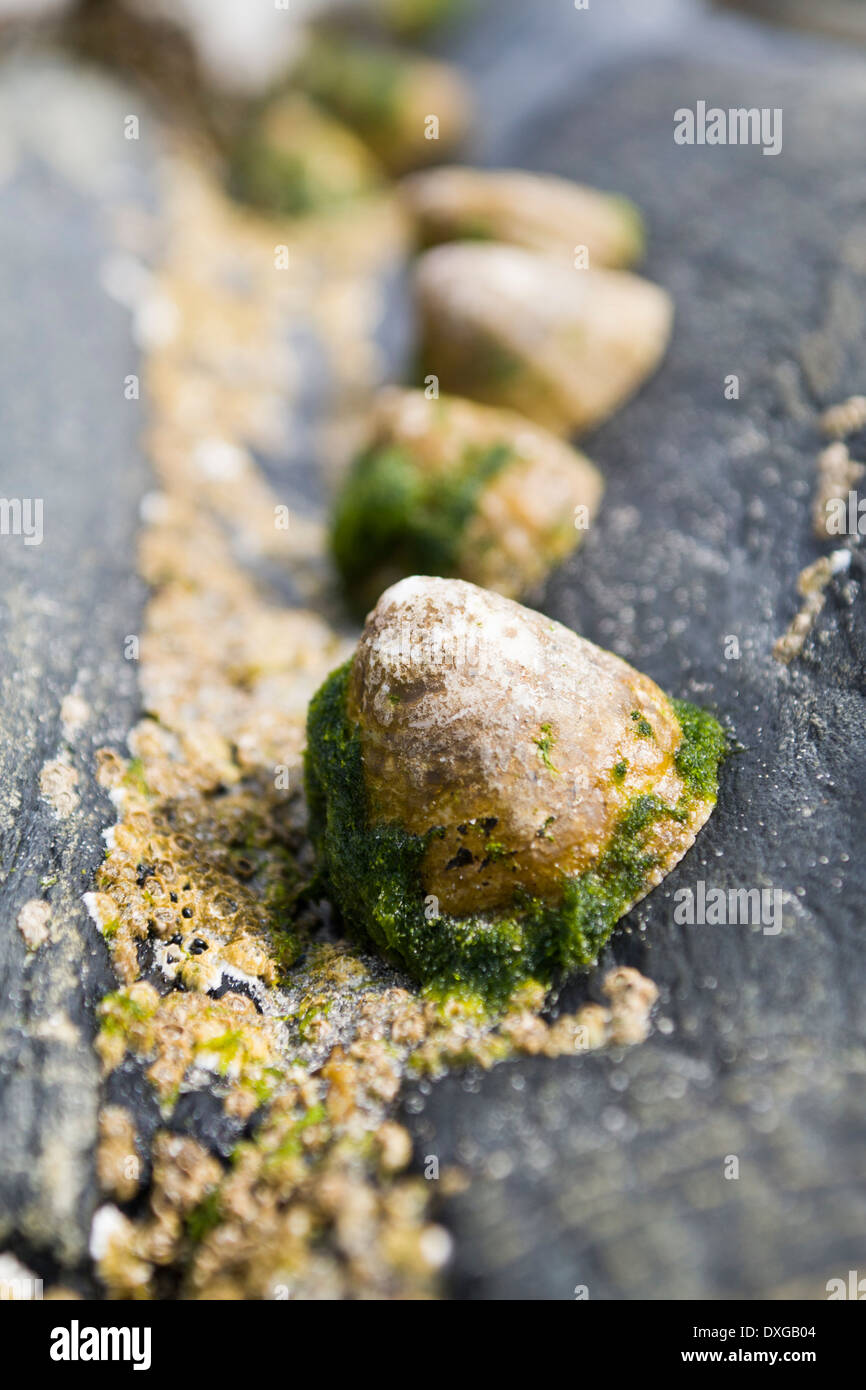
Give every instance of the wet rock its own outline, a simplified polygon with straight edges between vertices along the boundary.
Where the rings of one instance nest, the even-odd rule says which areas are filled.
[[[144,216],[152,204],[150,140],[118,141],[131,96],[91,73],[85,80],[58,62],[7,61],[0,71],[0,122],[4,131],[3,195],[8,213],[0,229],[0,287],[6,309],[0,331],[5,448],[2,497],[38,502],[41,525],[31,537],[4,526],[0,539],[3,591],[0,613],[0,915],[5,927],[0,936],[0,1247],[19,1253],[48,1284],[62,1268],[70,1278],[81,1272],[97,1190],[94,1162],[101,1077],[92,1044],[94,1003],[112,984],[106,952],[80,898],[105,854],[102,832],[117,816],[95,776],[95,748],[121,743],[139,708],[133,663],[123,659],[124,638],[139,630],[144,589],[131,570],[139,502],[147,486],[139,403],[124,399],[123,384],[140,371],[127,313],[101,289],[100,278],[113,249],[107,234],[109,201]]]
[[[362,614],[391,583],[411,573],[454,575],[512,597],[531,592],[552,568],[581,541],[597,510],[603,487],[601,476],[585,456],[519,414],[481,406],[457,397],[427,398],[424,392],[390,388],[382,392],[374,405],[368,444],[356,461],[338,499],[332,531],[333,550],[349,601]]]
[[[462,243],[440,246],[420,257],[416,277],[425,370],[438,378],[442,390],[458,392],[486,403],[515,409],[558,433],[585,430],[606,418],[635,391],[660,362],[668,342],[672,318],[671,300],[663,289],[625,271],[568,269],[529,251],[503,245]]]
[[[521,170],[483,170],[460,167],[444,167],[411,176],[403,182],[402,192],[422,245],[431,246],[452,240],[471,239],[508,243],[548,255],[570,268],[583,261],[586,268],[622,268],[634,264],[643,254],[644,230],[639,210],[628,199],[555,177]]]

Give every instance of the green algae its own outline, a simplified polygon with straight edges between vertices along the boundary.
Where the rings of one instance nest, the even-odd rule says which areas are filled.
[[[145,797],[150,797],[152,794],[145,777],[142,758],[136,756],[131,759],[121,782],[122,786],[135,791]]]
[[[125,1038],[129,1037],[132,1030],[136,1024],[148,1021],[154,1014],[156,1007],[155,1003],[149,1008],[128,992],[128,988],[122,988],[104,996],[99,1005],[99,1013],[101,1017],[101,1029],[107,1034],[119,1034]]]
[[[551,753],[555,739],[550,724],[543,724],[541,728],[541,736],[534,741],[544,765],[550,772],[558,772],[551,759]]]
[[[380,0],[381,11],[394,30],[408,37],[416,38],[441,25],[451,23],[471,9],[472,0]]]
[[[362,454],[353,466],[335,506],[331,531],[331,549],[349,601],[355,610],[363,613],[393,579],[414,573],[450,576],[458,572],[460,540],[483,488],[515,456],[505,443],[485,448],[466,449],[457,463],[443,472],[425,469],[404,447],[376,446]]]
[[[320,177],[315,168],[303,155],[273,148],[254,138],[250,138],[237,150],[231,174],[231,187],[237,198],[279,214],[299,216],[333,208],[357,196],[361,189],[350,184],[344,189],[338,189]]]
[[[715,798],[718,786],[717,775],[718,764],[730,750],[728,739],[718,722],[704,710],[683,699],[671,698],[670,702],[683,730],[683,741],[676,760],[680,775],[697,798]]]
[[[185,1217],[185,1228],[187,1236],[193,1245],[198,1245],[219,1225],[223,1218],[221,1193],[217,1188],[208,1193]]]
[[[296,216],[333,212],[381,188],[381,170],[367,147],[331,117],[304,100],[287,106],[279,101],[264,104],[249,117],[236,140],[229,159],[227,173],[230,190],[236,198],[277,215]],[[276,119],[276,130],[269,124]]]
[[[279,1141],[274,1147],[270,1147],[270,1138],[266,1133],[250,1141],[244,1141],[234,1150],[234,1161],[237,1161],[245,1150],[259,1148],[263,1151],[266,1170],[278,1169],[282,1164],[304,1158],[304,1137],[306,1132],[317,1126],[327,1126],[328,1120],[324,1105],[316,1103],[305,1110],[280,1137]]]
[[[648,720],[643,716],[639,710],[634,710],[631,715],[631,719],[634,721],[636,726],[635,731],[638,736],[644,738],[654,738],[654,732]]]
[[[406,58],[397,52],[365,43],[349,42],[330,36],[316,39],[307,50],[297,75],[303,88],[312,96],[375,146],[386,147],[403,115],[403,96],[407,80],[411,81],[411,71]]]
[[[561,900],[553,903],[518,889],[508,908],[458,917],[442,912],[428,918],[420,869],[428,844],[439,828],[415,836],[397,824],[370,823],[364,779],[360,730],[347,716],[346,699],[351,660],[332,674],[314,697],[309,709],[306,778],[311,832],[330,893],[352,935],[372,943],[388,957],[399,963],[432,994],[467,993],[478,995],[491,1007],[502,1007],[520,984],[533,979],[548,987],[560,976],[593,962],[625,910],[645,891],[660,856],[651,844],[653,828],[665,819],[686,825],[695,800],[715,800],[719,764],[728,749],[725,732],[710,713],[681,700],[672,702],[684,735],[675,763],[686,789],[675,808],[650,793],[637,796],[629,803],[605,851],[592,869],[563,880]]]

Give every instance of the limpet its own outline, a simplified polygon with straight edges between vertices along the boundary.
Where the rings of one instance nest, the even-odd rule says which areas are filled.
[[[439,246],[419,257],[415,273],[425,373],[435,378],[442,393],[452,391],[488,404],[515,409],[555,432],[564,434],[584,430],[603,421],[637,389],[659,364],[667,346],[673,317],[672,301],[664,289],[627,271],[569,269],[542,255],[510,245],[465,242]]]
[[[512,597],[529,593],[579,543],[597,510],[603,489],[602,477],[589,459],[541,427],[512,412],[498,410],[455,397],[428,399],[423,391],[386,388],[375,401],[366,447],[356,460],[336,502],[332,527],[332,550],[351,606],[363,613],[393,581],[413,573],[457,576]]]
[[[726,735],[711,714],[666,696],[652,680],[549,618],[461,580],[412,576],[387,589],[370,615],[354,657],[327,680],[311,704],[308,725],[307,781],[311,834],[334,899],[349,929],[400,962],[422,983],[440,991],[460,988],[499,999],[529,977],[549,985],[558,975],[593,961],[619,918],[678,863],[713,810]]]

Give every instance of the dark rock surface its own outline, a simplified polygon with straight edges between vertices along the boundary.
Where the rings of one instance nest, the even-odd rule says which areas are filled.
[[[866,208],[860,136],[866,116],[861,75],[832,49],[781,40],[772,59],[761,35],[736,65],[678,58],[609,72],[582,101],[565,91],[525,130],[510,153],[517,162],[622,189],[645,209],[652,235],[647,272],[672,290],[679,314],[671,351],[657,379],[585,445],[607,476],[606,502],[584,548],[549,583],[544,610],[630,660],[673,693],[710,705],[729,724],[743,749],[728,763],[717,813],[681,865],[617,932],[594,977],[568,985],[562,1004],[597,995],[600,971],[614,962],[635,965],[660,985],[659,1028],[643,1047],[571,1059],[511,1062],[476,1078],[451,1077],[407,1104],[420,1153],[464,1162],[474,1175],[468,1191],[443,1206],[457,1241],[452,1290],[458,1297],[568,1299],[583,1285],[591,1298],[826,1297],[826,1280],[862,1265],[866,1201],[862,1180],[864,1123],[863,789],[866,784],[863,559],[858,552],[833,584],[802,660],[785,669],[772,658],[772,646],[797,608],[796,573],[832,546],[814,541],[810,521],[820,409],[865,387]],[[756,148],[682,148],[673,142],[673,111],[701,99],[718,106],[783,107],[784,151],[767,158]],[[709,887],[778,890],[782,925],[676,925],[674,892],[702,881]],[[723,397],[728,374],[740,377],[739,401]],[[739,639],[739,659],[724,658],[729,635]]]
[[[123,658],[124,637],[138,632],[144,590],[131,574],[139,500],[148,480],[139,447],[140,405],[124,399],[124,377],[138,370],[128,316],[100,287],[100,272],[110,248],[104,214],[108,199],[147,194],[146,183],[122,134],[123,106],[117,101],[115,168],[108,167],[102,142],[82,136],[84,148],[53,125],[48,94],[59,95],[69,78],[44,68],[41,97],[20,68],[5,68],[2,87],[7,112],[17,111],[19,126],[4,119],[4,135],[17,160],[2,188],[4,213],[0,226],[0,265],[3,452],[0,496],[43,502],[43,540],[29,546],[22,535],[0,535],[0,1056],[0,1242],[50,1276],[57,1260],[68,1270],[82,1263],[96,1192],[93,1163],[101,1068],[88,1043],[94,1031],[93,1004],[113,985],[105,948],[80,899],[105,851],[101,832],[116,816],[94,781],[94,750],[103,744],[122,748],[138,704],[134,665]],[[77,808],[59,815],[39,790],[42,769],[57,760],[75,770]],[[31,953],[16,925],[23,905],[35,899],[49,904],[48,939]],[[86,703],[84,722],[61,721],[61,703],[72,692]],[[109,115],[117,95],[99,88],[99,122]],[[44,124],[28,109],[25,92],[43,108]],[[40,152],[40,130],[49,134]]]

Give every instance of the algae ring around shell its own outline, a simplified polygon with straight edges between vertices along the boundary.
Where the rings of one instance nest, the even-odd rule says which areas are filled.
[[[349,603],[363,615],[387,586],[400,578],[418,572],[461,577],[511,597],[528,593],[581,541],[596,512],[604,486],[601,475],[583,454],[524,417],[454,397],[428,399],[423,391],[386,388],[376,399],[366,448],[356,460],[335,505],[331,545]]]
[[[619,918],[665,876],[688,849],[713,808],[726,736],[713,716],[683,701],[669,700],[653,681],[556,622],[461,580],[411,577],[388,589],[370,615],[354,658],[330,677],[311,703],[308,725],[307,780],[311,832],[334,899],[351,931],[370,940],[433,991],[466,990],[500,1002],[527,978],[549,984],[562,974],[593,961]]]

